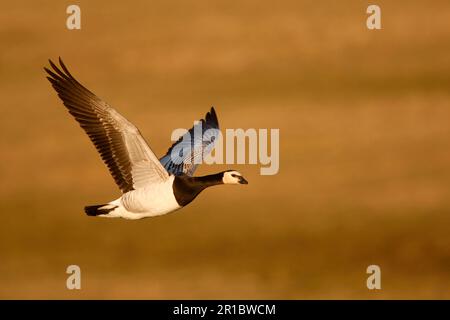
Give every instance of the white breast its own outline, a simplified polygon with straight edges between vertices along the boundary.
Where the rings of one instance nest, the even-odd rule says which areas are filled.
[[[136,219],[155,216],[162,215],[181,208],[174,196],[172,185],[175,177],[171,176],[168,180],[162,183],[149,185],[129,192],[122,195],[121,200],[120,199],[122,205],[128,212],[132,216],[127,216],[126,218]]]

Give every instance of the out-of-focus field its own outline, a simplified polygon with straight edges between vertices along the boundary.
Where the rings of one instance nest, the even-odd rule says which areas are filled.
[[[0,298],[298,298],[450,298],[450,1],[376,1],[382,8],[382,31],[368,31],[365,25],[367,1],[198,1],[78,1],[82,10],[82,31],[70,31],[65,28],[66,8],[72,1],[17,1],[2,2],[0,13],[0,95],[1,99],[0,226]],[[247,186],[213,188],[204,192],[191,205],[176,213],[159,218],[136,221],[97,219],[85,216],[82,206],[111,200],[120,194],[87,137],[65,110],[45,78],[42,66],[61,55],[75,76],[90,89],[102,97],[139,127],[157,154],[162,155],[170,145],[170,134],[174,128],[189,127],[214,104],[223,128],[280,128],[280,172],[274,176],[260,176],[257,165],[230,166],[241,171],[251,184]],[[77,263],[82,269],[82,291],[66,290],[66,266]],[[373,263],[382,268],[382,290],[374,292],[366,289],[366,268]],[[214,173],[228,166],[202,166],[196,174]]]

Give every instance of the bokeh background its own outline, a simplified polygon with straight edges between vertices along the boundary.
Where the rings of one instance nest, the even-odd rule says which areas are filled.
[[[244,298],[307,299],[450,298],[450,1],[374,1],[382,8],[382,31],[369,31],[365,25],[368,1],[241,0],[143,1],[15,1],[2,1],[0,15],[1,183],[0,188],[0,298],[112,298],[117,299]],[[61,55],[75,76],[139,127],[157,154],[162,156],[169,146],[172,129],[190,126],[214,104],[223,128],[280,128],[280,174],[260,177],[258,165],[234,165],[251,183],[247,186],[214,188],[204,192],[191,205],[171,215],[138,221],[89,218],[83,212],[83,205],[101,203],[119,196],[119,191],[87,137],[66,111],[45,78],[42,66]],[[66,266],[77,263],[82,269],[82,291],[66,290]],[[366,268],[373,263],[382,267],[382,291],[369,291],[366,287]],[[66,30],[66,7],[72,3],[82,6],[82,30]],[[228,166],[201,166],[197,174],[213,173]]]

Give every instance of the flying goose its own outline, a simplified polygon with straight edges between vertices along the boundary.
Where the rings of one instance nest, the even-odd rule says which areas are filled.
[[[214,107],[206,114],[205,118],[198,122],[176,142],[172,146],[162,158],[158,159],[135,126],[105,102],[78,82],[70,73],[59,57],[60,68],[49,60],[52,70],[43,68],[48,74],[47,78],[70,113],[85,131],[93,143],[122,193],[121,197],[106,204],[86,206],[85,211],[88,216],[113,217],[119,217],[127,219],[139,219],[167,214],[188,205],[200,192],[209,187],[222,184],[248,184],[246,180],[238,171],[230,170],[206,176],[192,176],[200,160],[210,153],[214,146],[220,128]],[[195,137],[194,131],[202,129],[203,137]]]

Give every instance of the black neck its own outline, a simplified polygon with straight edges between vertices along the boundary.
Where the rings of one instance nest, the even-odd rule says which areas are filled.
[[[223,172],[220,172],[220,173],[203,176],[197,177],[190,177],[194,183],[195,184],[202,186],[203,188],[204,189],[208,187],[216,185],[223,184]]]
[[[180,176],[176,176],[173,185],[174,194],[176,199],[180,206],[184,206],[190,203],[200,192],[209,187],[216,185],[223,184],[223,172],[219,173],[200,177]]]

